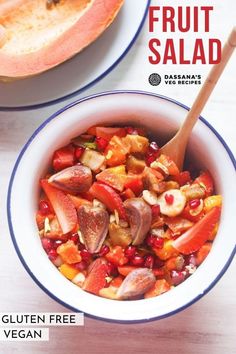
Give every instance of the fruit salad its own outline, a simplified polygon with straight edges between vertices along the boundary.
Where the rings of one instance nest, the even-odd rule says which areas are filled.
[[[174,161],[162,153],[157,142],[149,139],[144,130],[136,127],[107,127],[98,126],[89,128],[87,132],[71,140],[67,145],[60,148],[54,152],[48,174],[40,180],[41,191],[36,218],[42,245],[49,259],[63,276],[85,291],[105,298],[117,300],[134,300],[155,297],[172,289],[180,284],[193,274],[209,253],[218,228],[221,213],[222,197],[214,193],[214,184],[211,174],[207,171],[186,170],[180,171]]]

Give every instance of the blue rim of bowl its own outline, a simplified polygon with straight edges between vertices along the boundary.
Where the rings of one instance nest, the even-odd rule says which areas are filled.
[[[17,244],[16,238],[15,238],[13,226],[11,218],[11,198],[12,188],[15,176],[16,173],[21,160],[25,152],[31,143],[38,134],[49,122],[58,117],[62,113],[72,107],[86,101],[95,99],[99,97],[120,94],[135,94],[155,97],[172,103],[189,111],[189,107],[171,98],[161,95],[149,92],[136,90],[116,90],[114,91],[108,91],[88,96],[85,97],[67,105],[59,110],[44,121],[35,131],[25,144],[20,152],[15,164],[10,178],[7,197],[7,212],[8,224],[11,237],[14,246],[17,254],[22,264],[30,276],[41,289],[49,296],[61,305],[75,312],[81,312],[79,309],[72,306],[63,301],[53,294],[42,284],[39,281],[29,268],[23,257]],[[85,315],[91,318],[113,323],[124,323],[128,324],[149,322],[159,320],[173,315],[187,308],[199,300],[211,290],[222,277],[230,265],[236,252],[236,244],[226,263],[219,274],[209,286],[200,294],[184,305],[175,310],[159,316],[138,320],[121,320],[109,319],[85,313]],[[200,120],[212,131],[224,147],[236,171],[236,161],[232,152],[220,134],[212,127],[210,123],[200,116]]]
[[[80,94],[86,90],[90,88],[96,84],[101,80],[107,76],[125,57],[128,53],[138,38],[139,35],[144,25],[148,12],[149,7],[151,2],[151,0],[147,0],[147,4],[144,13],[143,17],[137,30],[133,38],[125,50],[115,62],[107,69],[100,75],[92,81],[81,88],[64,96],[48,101],[41,103],[29,105],[11,107],[9,106],[0,106],[0,111],[6,112],[17,111],[21,111],[25,110],[25,111],[42,108],[65,101],[65,100],[70,99]]]

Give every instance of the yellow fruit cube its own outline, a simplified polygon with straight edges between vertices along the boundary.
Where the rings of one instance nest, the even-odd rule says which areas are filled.
[[[59,270],[67,279],[72,280],[79,272],[78,270],[71,266],[65,263],[63,264],[59,267]]]

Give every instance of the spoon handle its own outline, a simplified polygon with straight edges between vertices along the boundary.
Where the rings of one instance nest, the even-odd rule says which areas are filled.
[[[220,63],[213,66],[205,82],[200,90],[196,99],[193,105],[188,113],[186,118],[178,133],[183,137],[184,137],[188,140],[190,134],[194,125],[198,119],[203,109],[219,79],[222,73],[234,50],[236,45],[236,27],[234,27],[227,40],[222,50],[221,61]]]

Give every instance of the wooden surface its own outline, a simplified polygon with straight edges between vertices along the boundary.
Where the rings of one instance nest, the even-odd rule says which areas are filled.
[[[50,341],[43,343],[6,343],[0,342],[0,354],[39,354],[43,353],[64,354],[78,353],[87,354],[156,353],[207,354],[236,354],[236,292],[235,285],[236,269],[234,261],[224,276],[209,294],[189,308],[174,316],[163,320],[146,323],[128,325],[111,323],[85,318],[85,327],[69,328],[50,328]],[[68,311],[46,295],[31,279],[22,266],[13,247],[8,230],[5,206],[8,182],[15,160],[23,144],[38,126],[42,122],[52,113],[66,103],[62,103],[58,105],[35,111],[7,113],[0,111],[0,201],[1,205],[0,216],[0,277],[1,281],[0,302],[0,312],[10,311],[21,312],[40,312]],[[167,74],[201,74],[205,77],[209,69],[209,65],[192,67],[184,66],[151,66],[147,60],[148,51],[147,46],[147,24],[136,44],[118,67],[107,77],[83,95],[113,89],[138,89],[147,90],[163,94],[183,102],[187,105],[191,105],[198,90],[198,86],[168,86],[163,82],[156,88],[148,85],[148,76],[153,72],[157,72],[162,75]],[[236,153],[236,57],[235,55],[203,113],[204,117],[218,130],[234,153]],[[236,12],[234,0],[227,0],[220,3],[216,1],[198,1],[198,3],[215,5],[217,16],[213,19],[212,30],[215,37],[219,37],[224,41],[234,21],[233,16]],[[159,1],[160,6],[169,2]],[[221,15],[224,20],[220,22]],[[179,3],[175,0],[173,4]]]

